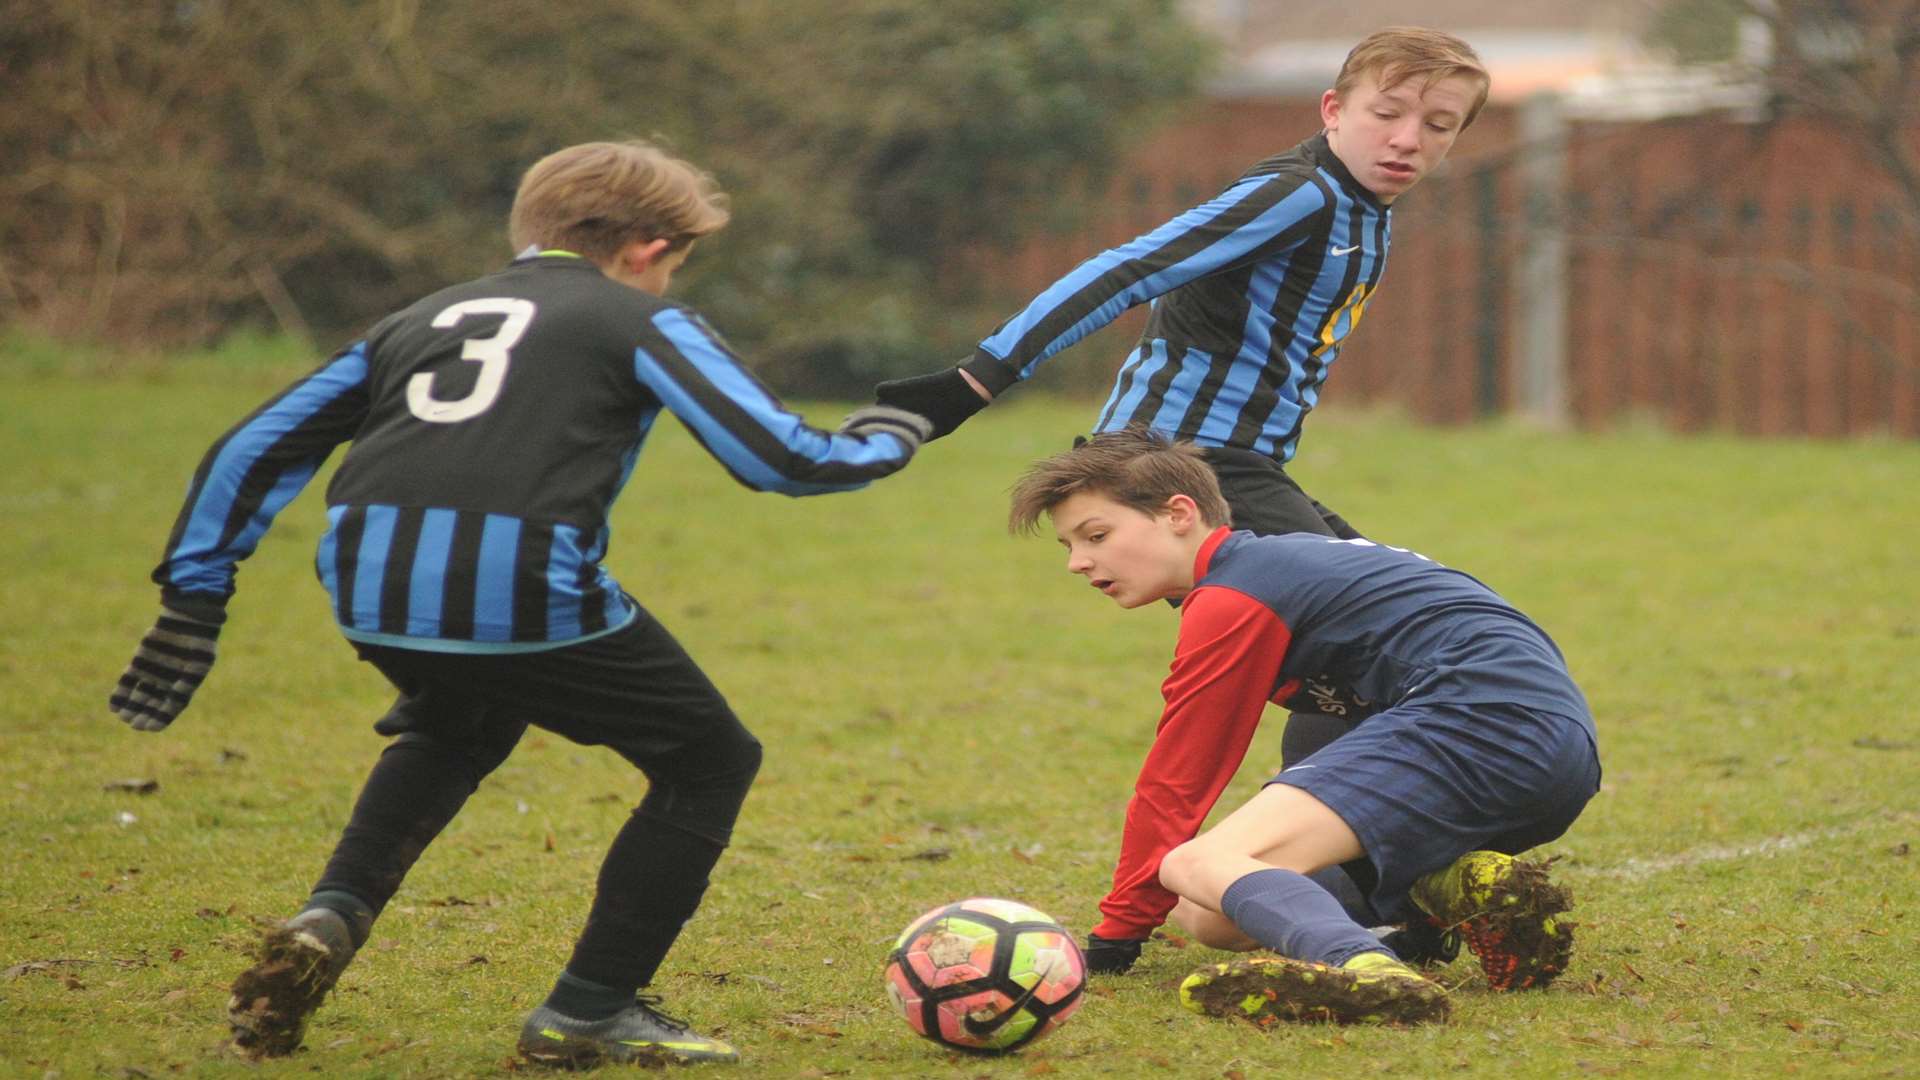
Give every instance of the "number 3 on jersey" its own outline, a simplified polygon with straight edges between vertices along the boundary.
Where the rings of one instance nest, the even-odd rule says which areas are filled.
[[[464,397],[448,402],[432,396],[433,373],[419,372],[412,376],[407,385],[407,403],[411,412],[421,420],[436,423],[455,423],[471,419],[490,408],[500,392],[513,347],[525,332],[535,312],[536,305],[527,299],[495,297],[464,301],[447,307],[432,320],[432,327],[450,328],[468,315],[505,315],[497,331],[488,336],[465,339],[461,355],[462,360],[479,362],[481,367],[472,390]]]

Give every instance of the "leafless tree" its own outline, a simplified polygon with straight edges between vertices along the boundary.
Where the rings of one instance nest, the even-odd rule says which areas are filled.
[[[1831,119],[1856,137],[1904,193],[1910,223],[1920,228],[1920,0],[1744,0],[1745,15],[1766,32],[1772,55],[1762,74],[1780,107],[1810,111]]]

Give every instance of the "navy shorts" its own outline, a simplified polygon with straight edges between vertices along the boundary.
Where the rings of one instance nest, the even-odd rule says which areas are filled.
[[[1337,813],[1358,836],[1366,857],[1345,867],[1383,919],[1396,924],[1419,916],[1407,894],[1418,877],[1445,867],[1472,850],[1492,850],[1514,855],[1562,836],[1598,789],[1601,771],[1590,728],[1578,720],[1511,705],[1431,703],[1407,701],[1376,714],[1307,759],[1282,771],[1271,780],[1307,791]]]

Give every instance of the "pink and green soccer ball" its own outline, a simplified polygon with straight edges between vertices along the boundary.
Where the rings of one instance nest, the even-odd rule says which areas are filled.
[[[1005,899],[973,898],[935,908],[914,920],[895,942],[885,973],[888,996],[915,1032],[947,1047],[977,1052],[1002,1053],[1023,1047],[1063,1024],[1081,1006],[1086,977],[1085,960],[1074,937],[1046,914],[1024,904]]]

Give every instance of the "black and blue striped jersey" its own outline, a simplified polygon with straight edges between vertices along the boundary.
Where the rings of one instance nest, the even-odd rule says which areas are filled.
[[[619,629],[638,611],[602,564],[609,547],[607,516],[662,408],[672,413],[739,482],[757,490],[803,495],[854,490],[905,465],[913,450],[896,436],[838,434],[811,427],[783,406],[694,311],[614,282],[585,259],[550,253],[518,260],[497,273],[443,290],[400,311],[232,427],[204,456],[153,577],[166,594],[223,603],[233,593],[236,567],[340,443],[353,442],[327,489],[328,524],[315,563],[344,633],[353,640],[435,651],[498,652],[551,648]]]
[[[1247,449],[1287,462],[1342,342],[1357,324],[1385,268],[1390,241],[1391,211],[1353,178],[1329,147],[1324,132],[1256,165],[1218,196],[1140,237],[1086,260],[986,337],[964,367],[996,395],[1029,376],[1042,361],[1099,329],[1139,303],[1152,302],[1147,328],[1123,367],[1093,429],[1104,433],[1140,424],[1201,445]]]

